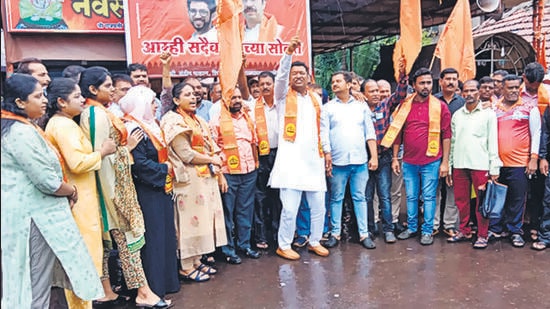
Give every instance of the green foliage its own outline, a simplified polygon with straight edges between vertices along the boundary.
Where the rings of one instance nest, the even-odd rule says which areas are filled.
[[[363,45],[354,46],[352,60],[353,66],[352,71],[365,78],[369,78],[374,72],[380,62],[380,56],[379,54],[381,46],[393,45],[398,40],[398,35],[389,37],[370,42],[365,40]],[[314,66],[315,82],[330,92],[330,82],[331,76],[334,72],[342,70],[349,70],[349,50],[346,49],[317,55],[314,58]],[[422,46],[434,44],[434,39],[438,33],[438,26],[423,29]],[[346,67],[342,68],[343,63]],[[345,54],[345,60],[342,59]]]

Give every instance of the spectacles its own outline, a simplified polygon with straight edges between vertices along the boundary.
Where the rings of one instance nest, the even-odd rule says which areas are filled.
[[[204,17],[208,16],[209,12],[208,10],[204,9],[190,9],[189,12],[192,17],[198,13],[201,17]]]

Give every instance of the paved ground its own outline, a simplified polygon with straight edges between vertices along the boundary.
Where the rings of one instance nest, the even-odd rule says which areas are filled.
[[[337,248],[332,249],[329,258],[318,257],[301,250],[302,259],[294,262],[284,260],[275,255],[273,251],[266,251],[260,260],[243,259],[242,265],[229,265],[219,260],[219,273],[208,282],[200,283],[182,284],[180,292],[167,296],[175,302],[175,308],[377,308],[549,308],[550,298],[550,251],[537,252],[527,248],[515,249],[506,241],[492,243],[487,250],[473,250],[469,243],[447,244],[443,236],[437,236],[434,245],[423,247],[415,240],[411,239],[388,245],[378,238],[376,250],[366,250],[356,243],[343,243]],[[53,302],[62,303],[59,291],[54,291]],[[65,307],[61,305],[53,305],[55,309]],[[121,308],[135,308],[132,304]]]

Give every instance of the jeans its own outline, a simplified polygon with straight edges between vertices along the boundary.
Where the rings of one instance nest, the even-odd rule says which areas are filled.
[[[222,252],[226,255],[236,255],[235,248],[243,250],[250,248],[250,239],[254,208],[254,194],[257,175],[256,170],[246,174],[224,174],[228,185],[228,191],[222,195],[226,230],[227,234],[228,244],[222,247]]]
[[[307,199],[303,193],[301,200],[296,220],[296,236],[310,236],[310,208],[308,204]],[[324,222],[323,233],[329,232],[330,215],[329,206],[329,190],[325,194],[325,209],[326,209]]]
[[[546,243],[548,245],[550,245],[550,177],[546,177],[543,201],[542,205],[543,209],[543,213],[540,222],[541,220],[539,231],[539,241]]]
[[[421,228],[422,234],[432,234],[433,230],[433,223],[436,205],[436,191],[439,179],[439,171],[441,160],[437,160],[431,163],[423,165],[416,165],[403,162],[403,166],[402,170],[406,192],[407,204],[407,216],[408,228],[410,232],[417,232],[418,228],[418,202],[420,187],[422,183],[422,195],[424,202],[424,221]]]
[[[391,193],[392,181],[392,174],[391,165],[392,155],[390,151],[385,151],[379,158],[379,165],[377,171],[369,171],[369,177],[366,189],[366,199],[369,211],[368,221],[369,219],[369,226],[374,224],[375,218],[373,200],[374,199],[375,187],[379,202],[379,207],[381,214],[383,232],[393,232],[392,215]],[[374,215],[374,216],[371,216],[371,208]]]
[[[330,220],[332,228],[331,234],[335,236],[340,236],[341,230],[342,205],[348,180],[350,181],[350,191],[353,203],[359,231],[359,236],[363,237],[368,235],[367,205],[365,195],[365,190],[368,180],[368,169],[366,164],[360,164],[356,165],[352,164],[344,166],[333,166],[332,173],[333,177],[329,179],[330,183],[330,209],[331,215]]]
[[[522,226],[523,222],[524,207],[526,200],[528,188],[528,179],[525,173],[525,167],[503,167],[500,169],[499,182],[508,186],[506,197],[506,201],[503,210],[501,220],[495,219],[490,220],[489,230],[498,234],[502,233],[505,227],[511,234],[523,234]]]

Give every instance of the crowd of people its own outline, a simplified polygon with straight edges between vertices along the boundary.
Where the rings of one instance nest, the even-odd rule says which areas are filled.
[[[295,248],[306,247],[310,253],[325,257],[352,233],[365,249],[375,249],[377,236],[389,244],[418,236],[421,245],[431,245],[436,234],[445,232],[448,243],[471,242],[475,249],[487,249],[491,240],[509,238],[513,247],[525,247],[525,237],[532,241],[531,248],[544,251],[550,244],[550,178],[548,174],[550,119],[550,86],[545,85],[545,69],[538,63],[527,64],[521,77],[501,70],[480,79],[461,81],[456,68],[442,69],[439,80],[440,92],[432,95],[433,79],[431,71],[421,67],[407,76],[405,59],[399,61],[399,80],[393,94],[388,81],[365,79],[352,72],[338,71],[331,78],[332,100],[320,86],[312,84],[306,63],[291,60],[301,41],[296,37],[291,40],[275,74],[271,70],[247,79],[244,61],[229,102],[223,102],[220,83],[205,86],[192,76],[174,85],[170,74],[171,55],[166,51],[159,57],[163,65],[162,92],[159,97],[150,87],[146,66],[132,63],[127,74],[112,74],[104,67],[67,67],[62,78],[51,79],[40,59],[24,59],[15,73],[6,80],[1,109],[2,273],[4,285],[2,308],[48,308],[51,285],[63,287],[69,308],[99,308],[131,300],[111,284],[109,258],[116,249],[127,289],[136,290],[135,303],[142,308],[169,308],[175,304],[165,296],[180,290],[180,281],[205,282],[217,274],[216,259],[232,264],[242,264],[241,256],[257,260],[269,248],[288,261],[301,259]],[[499,219],[484,218],[478,208],[478,197],[489,181],[508,185],[504,209]],[[402,185],[406,193],[407,218],[399,222]]]

